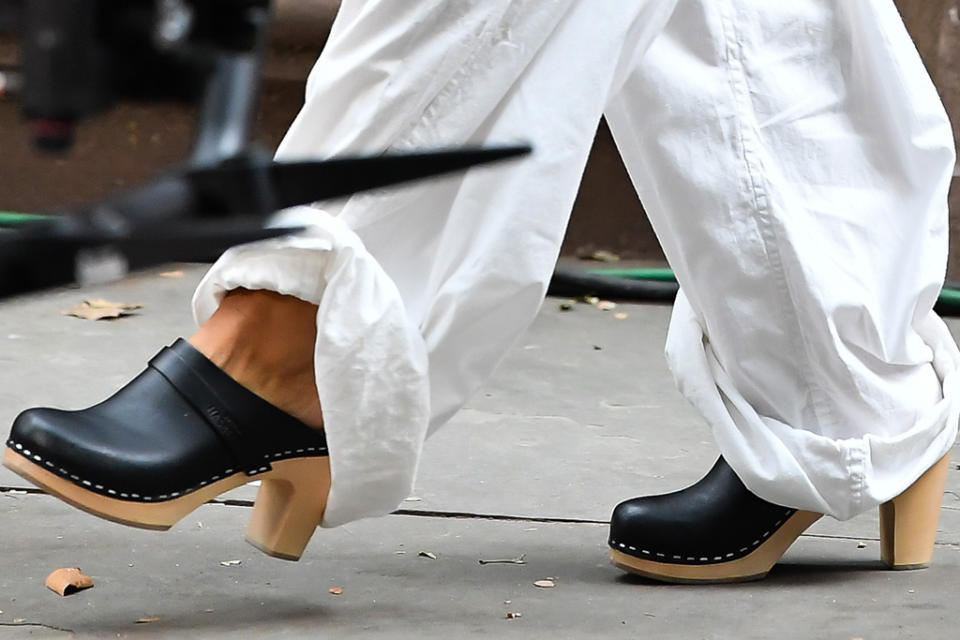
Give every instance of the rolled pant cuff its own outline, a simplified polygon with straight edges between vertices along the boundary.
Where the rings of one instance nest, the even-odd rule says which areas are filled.
[[[303,233],[232,248],[220,258],[199,284],[193,299],[194,318],[201,325],[215,312],[226,293],[235,288],[266,290],[293,296],[318,305],[315,376],[329,448],[332,480],[323,526],[331,527],[364,517],[388,514],[410,494],[426,433],[430,411],[426,348],[418,331],[410,324],[397,288],[356,235],[339,220],[320,211],[309,210],[312,225]]]

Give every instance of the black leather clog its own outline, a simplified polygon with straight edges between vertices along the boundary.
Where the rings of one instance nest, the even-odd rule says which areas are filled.
[[[5,466],[70,504],[109,520],[143,528],[166,529],[200,505],[226,491],[256,478],[262,479],[247,540],[268,554],[291,559],[298,558],[322,516],[329,487],[329,467],[324,432],[307,426],[237,383],[182,338],[155,356],[141,374],[107,400],[79,412],[44,408],[29,409],[15,419],[4,457]]]
[[[623,502],[615,508],[611,519],[609,543],[612,563],[625,571],[668,582],[730,582],[762,578],[803,531],[820,518],[820,514],[780,506],[761,499],[748,490],[721,457],[705,477],[690,487],[669,494],[637,498]]]

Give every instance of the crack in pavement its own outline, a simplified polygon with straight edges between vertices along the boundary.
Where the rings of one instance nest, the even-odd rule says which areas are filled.
[[[52,630],[72,634],[76,634],[75,630],[58,627],[56,626],[38,622],[0,622],[0,627],[25,627],[29,626],[46,628]]]
[[[464,519],[551,524],[578,524],[600,526],[608,526],[610,521],[584,518],[543,517],[461,511],[398,509],[388,515],[433,518]],[[857,541],[866,541],[879,542],[879,536],[858,536],[835,534],[803,533],[800,537],[830,540]],[[42,489],[0,486],[0,494],[26,495],[50,495]],[[246,499],[216,498],[206,503],[245,508],[252,508],[255,501]],[[942,547],[960,548],[958,543],[937,541],[934,545]]]

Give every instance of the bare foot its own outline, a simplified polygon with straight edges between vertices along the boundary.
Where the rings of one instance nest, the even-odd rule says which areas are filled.
[[[239,383],[275,406],[315,428],[323,428],[322,412],[315,384],[314,359],[317,306],[294,297],[261,290],[236,289],[230,292],[213,315],[189,340],[191,344]]]

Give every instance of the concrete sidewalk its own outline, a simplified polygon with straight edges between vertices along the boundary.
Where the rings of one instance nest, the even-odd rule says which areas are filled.
[[[670,308],[620,304],[625,319],[584,304],[565,312],[549,299],[537,320],[486,387],[453,422],[428,443],[416,492],[398,514],[318,532],[298,564],[267,558],[242,541],[254,487],[231,491],[228,504],[208,504],[165,533],[146,532],[100,521],[44,495],[24,492],[28,485],[7,470],[0,471],[0,638],[121,637],[194,638],[408,637],[447,638],[481,634],[494,637],[807,638],[938,638],[956,635],[960,575],[960,471],[951,468],[933,568],[923,572],[888,572],[879,565],[876,513],[846,523],[823,520],[798,541],[767,579],[757,583],[700,587],[663,585],[625,576],[607,564],[605,521],[617,501],[645,493],[670,491],[695,480],[707,470],[717,454],[706,428],[675,390],[661,354]],[[41,404],[78,408],[100,400],[135,375],[160,346],[193,331],[187,301],[204,268],[184,265],[181,277],[161,277],[158,270],[103,287],[57,291],[0,303],[0,424],[8,425],[19,410]],[[90,322],[60,315],[59,311],[91,296],[146,304],[137,315],[116,321]],[[50,570],[77,565],[96,580],[96,587],[64,599],[42,585]],[[524,564],[477,562],[522,557]],[[553,578],[553,589],[533,586],[543,578]]]

